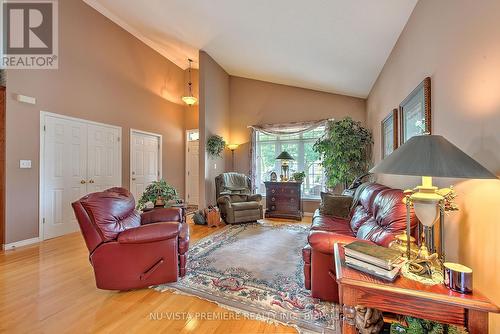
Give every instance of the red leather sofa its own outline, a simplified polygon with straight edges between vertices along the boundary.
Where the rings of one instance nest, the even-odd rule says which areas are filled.
[[[389,188],[383,185],[375,183],[369,183],[361,186],[354,196],[353,205],[348,218],[344,219],[323,215],[317,210],[314,214],[307,244],[303,249],[305,287],[310,290],[313,297],[332,302],[339,302],[337,282],[329,275],[329,271],[335,272],[333,253],[334,243],[339,242],[349,243],[357,239],[368,240],[382,246],[388,246],[395,236],[402,233],[406,228],[406,207],[403,201],[404,196],[402,190]],[[417,220],[412,211],[411,216],[412,231],[416,228]]]
[[[126,290],[146,287],[163,283],[176,281],[179,275],[184,277],[186,269],[186,255],[189,243],[189,229],[187,224],[183,222],[184,218],[180,209],[167,209],[163,208],[140,214],[135,209],[135,202],[132,195],[128,190],[121,188],[112,188],[105,191],[90,194],[73,203],[73,208],[90,254],[89,258],[94,270],[97,288],[111,290]]]

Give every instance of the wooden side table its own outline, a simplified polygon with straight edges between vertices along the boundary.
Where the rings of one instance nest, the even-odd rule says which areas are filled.
[[[287,182],[265,182],[266,192],[266,205],[265,218],[288,218],[298,220],[302,220],[303,212],[302,214],[301,182],[296,182],[291,181]]]
[[[334,246],[334,253],[336,269],[336,273],[329,273],[338,283],[340,303],[343,311],[342,334],[357,333],[354,323],[355,311],[354,307],[358,305],[377,309],[383,312],[388,312],[436,321],[442,323],[454,324],[467,327],[470,334],[488,334],[488,312],[499,313],[499,308],[478,292],[468,295],[455,292],[440,284],[431,286],[410,280],[404,277],[399,277],[392,284],[346,266],[344,259],[344,247],[336,242]]]

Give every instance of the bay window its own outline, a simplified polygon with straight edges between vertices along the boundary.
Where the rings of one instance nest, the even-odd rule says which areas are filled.
[[[275,158],[283,151],[287,151],[295,160],[289,162],[291,176],[296,172],[300,172],[304,171],[306,175],[302,186],[303,198],[315,199],[319,199],[321,190],[324,188],[325,182],[324,174],[319,154],[313,151],[313,146],[317,139],[323,135],[325,130],[325,126],[319,126],[311,130],[298,134],[271,135],[258,131],[256,132],[255,159],[256,172],[255,177],[257,193],[265,195],[265,190],[264,181],[269,181],[271,172],[275,171],[279,178],[281,171],[281,163]]]

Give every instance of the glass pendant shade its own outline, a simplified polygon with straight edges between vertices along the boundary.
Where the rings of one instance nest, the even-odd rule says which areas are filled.
[[[189,74],[188,91],[188,95],[182,97],[183,102],[190,106],[194,105],[197,101],[198,99],[195,97],[194,96],[192,92],[192,85],[191,70],[191,66],[192,60],[190,59],[188,59],[189,64],[189,68],[188,70]]]
[[[193,96],[183,96],[182,98],[183,102],[184,102],[188,105],[193,105],[197,102],[197,98]]]

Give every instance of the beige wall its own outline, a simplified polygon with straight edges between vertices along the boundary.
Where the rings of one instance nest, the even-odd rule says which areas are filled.
[[[122,142],[123,176],[123,185],[127,187],[129,182],[129,127],[163,134],[163,176],[183,193],[184,186],[184,158],[183,142],[185,106],[180,99],[184,89],[184,71],[158,54],[128,33],[79,0],[65,0],[59,2],[59,70],[9,70],[7,93],[7,156],[6,243],[13,242],[38,236],[39,126],[40,110],[121,126],[123,130]],[[23,104],[12,99],[15,93],[33,96],[38,100],[36,105]],[[19,169],[19,159],[32,159],[33,165],[32,169]]]
[[[353,119],[365,122],[365,100],[363,99],[305,89],[261,81],[231,76],[230,81],[230,142],[242,145],[235,152],[235,170],[244,173],[248,174],[250,170],[250,131],[247,127],[248,125],[316,120],[328,118],[340,119],[350,115]],[[312,212],[319,206],[318,201],[304,201],[304,212]]]
[[[375,158],[380,161],[380,122],[394,108],[427,76],[432,77],[432,109],[433,133],[442,135],[498,175],[500,171],[500,81],[500,2],[496,0],[485,0],[478,2],[466,0],[420,0],[371,92],[367,101],[368,123],[375,136]],[[446,229],[447,233],[446,248],[450,260],[460,262],[474,268],[474,288],[481,291],[500,305],[500,220],[498,210],[500,206],[500,180],[434,180],[440,187],[455,183],[460,211],[447,217]],[[414,178],[390,176],[380,176],[378,180],[389,185],[399,187],[414,187],[419,180]],[[490,316],[490,333],[500,332],[500,315]]]
[[[226,157],[218,158],[212,158],[208,156],[205,149],[206,145],[206,141],[210,136],[215,134],[222,136],[227,142],[229,138],[229,76],[223,68],[218,64],[204,51],[200,51],[199,58],[200,63],[199,72],[199,86],[200,94],[199,117],[200,139],[200,185],[199,189],[200,195],[200,206],[203,207],[216,204],[215,193],[215,177],[226,170]]]

